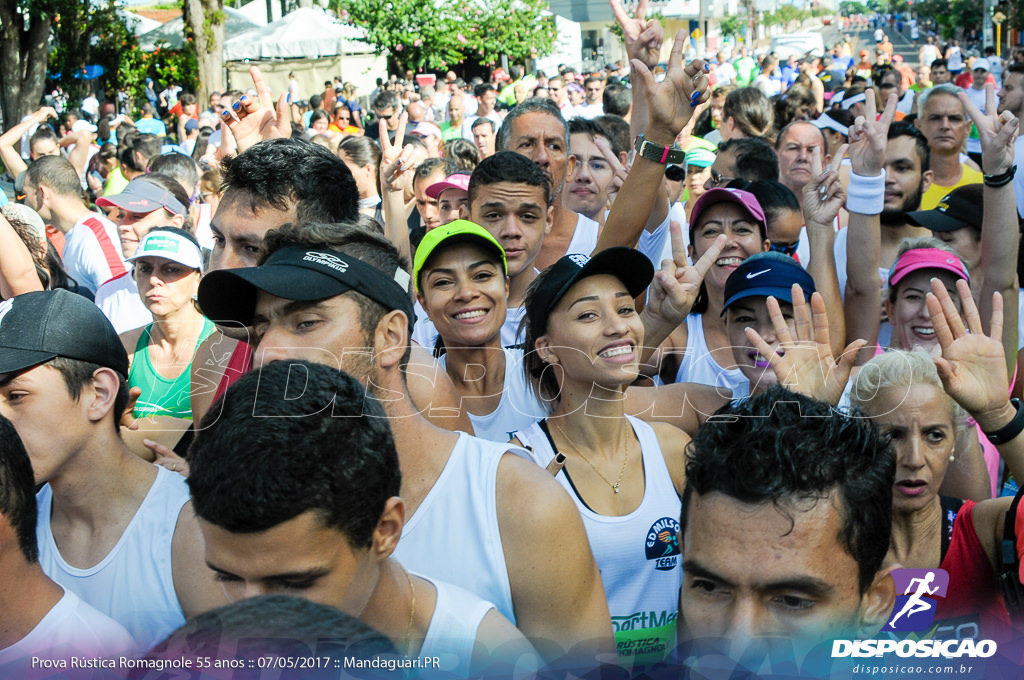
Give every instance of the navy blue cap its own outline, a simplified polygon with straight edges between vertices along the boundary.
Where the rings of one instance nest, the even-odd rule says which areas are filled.
[[[764,252],[748,257],[727,279],[724,291],[725,300],[723,312],[736,301],[749,297],[772,296],[779,300],[793,304],[791,286],[799,283],[807,299],[816,291],[813,278],[804,268],[791,257],[778,252]]]

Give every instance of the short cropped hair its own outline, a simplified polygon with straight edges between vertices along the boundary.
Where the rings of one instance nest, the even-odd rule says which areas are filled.
[[[530,113],[546,113],[561,123],[565,130],[565,141],[566,149],[569,149],[569,134],[567,124],[558,106],[551,99],[542,97],[531,97],[514,107],[506,116],[498,131],[496,138],[496,151],[510,150],[513,123],[521,116]]]
[[[248,195],[252,212],[270,208],[286,212],[291,202],[296,204],[296,219],[300,222],[334,222],[354,219],[358,213],[358,190],[353,176],[342,160],[323,147],[306,141],[286,138],[261,141],[237,156],[222,161],[223,171],[222,191],[232,190]]]
[[[539,187],[543,189],[546,206],[552,205],[554,197],[550,179],[547,173],[531,160],[520,154],[510,151],[500,151],[480,162],[472,173],[468,188],[468,200],[471,205],[481,187],[505,182]]]
[[[855,408],[848,414],[837,413],[831,406],[778,386],[740,403],[722,408],[700,428],[688,447],[686,458],[686,483],[682,501],[682,523],[684,531],[693,494],[706,495],[717,492],[745,504],[771,504],[790,517],[793,503],[826,501],[833,497],[841,511],[840,543],[858,564],[860,592],[865,593],[880,570],[888,550],[892,526],[892,489],[895,477],[895,455],[875,424]]]
[[[778,157],[773,147],[763,139],[752,137],[729,139],[719,145],[718,152],[734,151],[738,177],[749,180],[770,180],[777,181],[779,177]]]
[[[381,406],[356,379],[334,367],[298,360],[281,360],[248,373],[232,385],[203,419],[189,451],[190,473],[188,481],[195,512],[202,519],[233,533],[263,532],[310,511],[317,513],[326,526],[341,531],[353,548],[362,549],[372,546],[372,536],[388,499],[398,495],[401,480],[398,457],[388,420]]]

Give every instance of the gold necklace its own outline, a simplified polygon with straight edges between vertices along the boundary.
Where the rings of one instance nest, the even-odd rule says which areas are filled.
[[[622,447],[625,451],[625,457],[619,474],[617,480],[613,483],[606,477],[600,471],[582,452],[581,448],[575,443],[559,425],[553,423],[554,426],[565,440],[573,447],[576,452],[595,472],[603,480],[610,486],[615,494],[620,493],[620,485],[624,475],[625,470],[629,460],[629,454],[628,443],[625,429],[622,430]]]
[[[407,570],[399,565],[405,575],[410,588],[411,596],[411,607],[406,636],[408,642],[407,653],[407,657],[411,658],[413,649],[413,643],[412,634],[416,609],[416,597],[414,585],[411,577]]]

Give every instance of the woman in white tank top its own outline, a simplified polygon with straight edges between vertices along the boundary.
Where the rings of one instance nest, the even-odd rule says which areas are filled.
[[[506,318],[508,287],[507,268],[504,250],[484,228],[465,220],[456,221],[429,231],[417,249],[413,271],[418,299],[440,335],[439,360],[451,379],[473,424],[476,436],[494,441],[507,442],[513,432],[543,417],[545,410],[527,386],[522,367],[522,350],[502,348],[501,330]]]
[[[725,283],[731,273],[750,255],[769,250],[765,215],[755,197],[747,191],[714,187],[705,192],[696,203],[691,214],[690,245],[690,259],[696,262],[723,233],[727,238],[724,248],[706,276],[701,293],[688,319],[675,330],[666,343],[660,373],[665,382],[695,382],[731,389],[744,378],[734,364],[722,313]]]
[[[564,256],[537,278],[526,294],[526,365],[532,386],[553,409],[548,419],[518,432],[516,441],[530,446],[537,463],[559,471],[556,477],[578,504],[604,582],[621,664],[639,668],[664,659],[673,650],[682,572],[678,540],[680,501],[684,480],[684,449],[690,437],[669,424],[648,424],[624,415],[624,392],[637,377],[645,329],[633,301],[649,286],[654,274],[650,261],[638,251],[622,247],[607,249],[590,258],[580,255]]]

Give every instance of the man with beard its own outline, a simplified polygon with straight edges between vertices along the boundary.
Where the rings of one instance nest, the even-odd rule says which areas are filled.
[[[932,183],[933,173],[929,170],[930,152],[928,141],[922,133],[909,123],[895,122],[889,127],[885,158],[885,190],[883,211],[880,215],[881,228],[881,247],[878,271],[880,279],[884,282],[887,278],[889,269],[895,262],[900,242],[907,237],[930,236],[930,232],[907,221],[907,213],[920,209],[923,194]],[[848,230],[843,228],[837,235],[834,246],[837,274],[841,291],[845,290],[847,275],[847,254]]]

